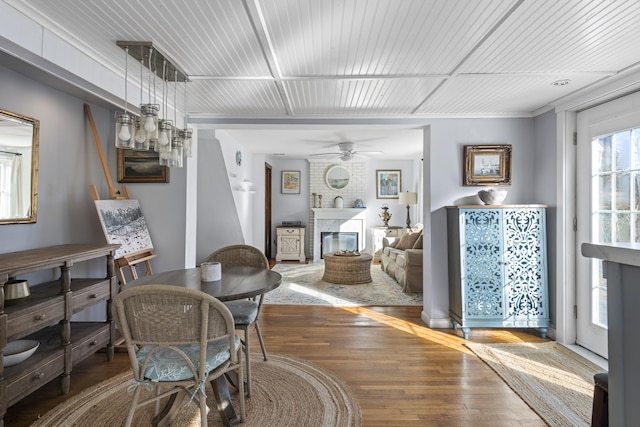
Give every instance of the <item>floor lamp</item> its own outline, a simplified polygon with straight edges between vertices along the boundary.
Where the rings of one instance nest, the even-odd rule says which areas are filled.
[[[406,191],[408,192],[403,192],[399,193],[399,204],[407,204],[407,217],[406,221],[408,230],[410,227],[411,222],[410,217],[410,205],[414,205],[417,204],[417,192],[412,192]]]

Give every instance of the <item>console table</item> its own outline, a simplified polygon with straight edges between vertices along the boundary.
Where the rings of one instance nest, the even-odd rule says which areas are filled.
[[[115,332],[115,325],[111,315],[110,304],[117,291],[114,263],[115,252],[119,245],[67,244],[5,254],[0,254],[0,426],[4,425],[3,418],[7,408],[55,378],[61,378],[61,391],[64,395],[69,391],[71,367],[102,348],[107,347],[107,359],[112,360],[114,353],[113,339]],[[5,306],[4,284],[10,279],[26,274],[47,269],[59,269],[60,275],[58,279],[30,287],[30,297],[15,305]],[[22,338],[40,341],[39,349],[23,363],[5,368],[3,352],[8,342]],[[75,264],[105,256],[105,270],[102,276],[97,278],[72,278],[71,269]],[[71,322],[71,316],[101,302],[107,302],[105,322]]]

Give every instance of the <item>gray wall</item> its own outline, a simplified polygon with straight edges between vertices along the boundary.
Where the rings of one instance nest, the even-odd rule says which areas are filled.
[[[556,280],[557,268],[557,238],[558,228],[557,219],[558,181],[556,177],[558,169],[557,158],[551,154],[556,152],[556,115],[554,111],[550,111],[534,118],[534,172],[535,178],[533,190],[537,201],[549,206],[547,210],[547,236],[549,295],[550,314],[552,321],[552,327],[555,327],[556,311],[556,292],[558,285]]]
[[[200,263],[212,252],[222,247],[233,244],[244,243],[238,216],[230,213],[236,211],[228,174],[225,164],[220,143],[212,130],[198,132],[198,146],[197,225],[196,263]]]
[[[37,220],[36,224],[13,224],[0,226],[0,253],[67,243],[102,243],[106,241],[89,190],[91,184],[96,185],[102,199],[109,197],[106,181],[83,108],[86,101],[55,89],[0,66],[0,102],[1,108],[40,120],[40,142]],[[151,262],[153,269],[157,272],[180,268],[184,265],[185,217],[185,169],[172,169],[170,173],[170,184],[126,184],[131,197],[140,201],[154,246],[158,257]],[[117,154],[113,144],[113,119],[114,111],[94,103],[89,103],[114,186],[121,187],[117,182]]]
[[[431,121],[431,146],[430,173],[432,185],[430,190],[431,204],[432,282],[432,292],[429,296],[432,310],[431,315],[433,319],[448,318],[448,288],[447,231],[445,206],[460,204],[480,204],[476,194],[482,187],[466,187],[462,185],[463,157],[463,146],[473,144],[512,144],[512,181],[505,204],[540,203],[532,188],[536,175],[534,161],[533,119],[441,119]]]

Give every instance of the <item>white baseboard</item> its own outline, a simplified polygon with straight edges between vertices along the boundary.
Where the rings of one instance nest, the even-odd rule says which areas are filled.
[[[436,329],[448,329],[452,327],[450,318],[445,318],[433,319],[428,316],[423,310],[421,313],[421,319],[429,328]]]

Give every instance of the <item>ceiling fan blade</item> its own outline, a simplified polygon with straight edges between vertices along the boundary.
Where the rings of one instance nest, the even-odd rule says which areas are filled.
[[[382,154],[385,152],[381,151],[358,151],[360,150],[352,152],[355,154]]]
[[[319,153],[309,154],[309,156],[314,156],[331,155],[339,155],[343,153],[339,152],[332,152],[330,153]]]

